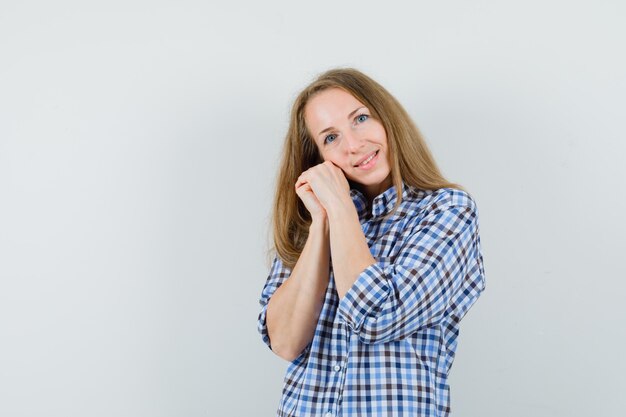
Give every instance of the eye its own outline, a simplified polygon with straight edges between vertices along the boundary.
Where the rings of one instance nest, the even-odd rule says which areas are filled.
[[[324,144],[332,142],[336,137],[336,135],[334,134],[328,134],[324,139]]]
[[[369,115],[365,114],[361,114],[356,117],[356,121],[359,123],[361,123],[365,121],[369,118]]]

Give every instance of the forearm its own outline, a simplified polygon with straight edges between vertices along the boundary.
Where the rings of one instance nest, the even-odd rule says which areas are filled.
[[[294,360],[312,339],[323,304],[329,276],[329,231],[328,220],[321,222],[314,222],[309,229],[309,235],[302,252],[289,278],[278,288],[269,301],[267,312],[267,326],[272,348],[275,353],[285,359]]]
[[[334,277],[338,295],[341,299],[354,283],[363,270],[376,262],[371,253],[359,222],[358,215],[353,204],[339,202],[338,204],[328,211],[330,232],[330,251],[332,259]]]

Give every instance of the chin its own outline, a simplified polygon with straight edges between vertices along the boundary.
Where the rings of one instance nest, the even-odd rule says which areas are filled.
[[[359,179],[350,178],[350,181],[355,184],[363,186],[380,186],[384,183],[386,182],[389,177],[389,175],[388,175],[381,178],[373,178],[359,181]],[[392,184],[390,180],[389,180],[391,185]]]

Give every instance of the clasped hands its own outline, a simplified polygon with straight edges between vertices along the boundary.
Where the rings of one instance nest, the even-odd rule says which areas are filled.
[[[353,204],[349,193],[350,187],[343,171],[333,163],[329,161],[325,161],[308,169],[301,174],[296,181],[295,188],[297,194],[311,214],[313,221],[320,220],[325,220],[330,213],[334,210],[344,206],[348,203]]]

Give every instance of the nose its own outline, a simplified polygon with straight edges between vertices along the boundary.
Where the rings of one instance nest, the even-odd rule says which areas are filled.
[[[347,131],[344,135],[346,146],[348,151],[353,153],[358,150],[362,147],[364,142],[362,137],[361,139],[359,134],[353,131]]]

